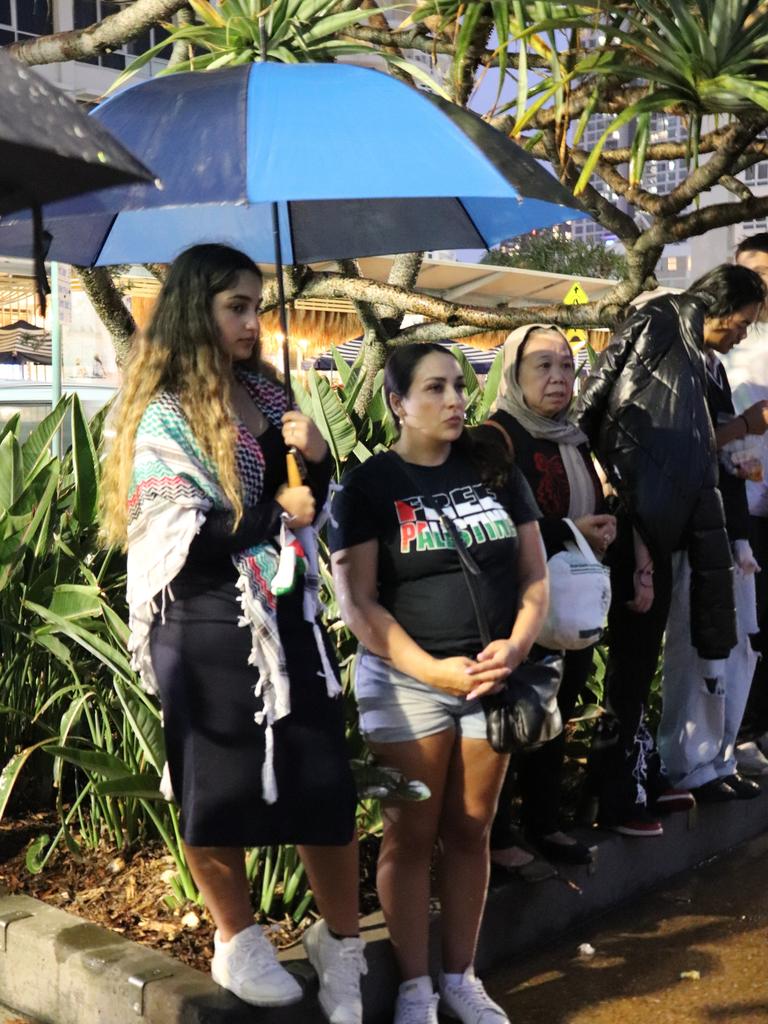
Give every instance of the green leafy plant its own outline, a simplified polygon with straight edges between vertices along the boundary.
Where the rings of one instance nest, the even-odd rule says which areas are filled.
[[[651,129],[650,113],[669,110],[689,119],[689,158],[696,162],[703,116],[710,114],[728,118],[768,109],[768,82],[765,69],[768,58],[768,25],[764,0],[638,0],[634,3],[610,4],[603,2],[575,4],[519,3],[515,29],[524,50],[529,41],[547,36],[552,69],[529,88],[527,75],[519,76],[518,117],[513,133],[520,134],[543,105],[552,101],[556,115],[565,117],[574,86],[591,97],[583,110],[573,142],[577,144],[607,82],[615,89],[643,86],[645,91],[612,119],[584,162],[574,192],[584,190],[611,134],[629,122],[635,122],[631,174],[633,182],[641,181]],[[583,40],[598,38],[601,44],[587,51]]]
[[[365,24],[372,17],[394,9],[395,5],[367,9],[339,0],[220,0],[219,4],[204,0],[189,0],[196,19],[191,24],[179,26],[166,25],[168,36],[133,61],[110,88],[116,89],[169,45],[182,44],[188,48],[188,57],[158,72],[162,75],[191,70],[213,70],[261,61],[285,63],[333,62],[338,59],[373,52],[371,44],[345,38],[345,30]],[[377,56],[392,67],[403,71],[437,91],[442,91],[422,69],[393,52],[377,51]]]

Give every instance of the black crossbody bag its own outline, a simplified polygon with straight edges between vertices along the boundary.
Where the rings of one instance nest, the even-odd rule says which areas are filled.
[[[533,646],[530,656],[512,672],[499,692],[480,699],[486,716],[488,742],[498,753],[512,753],[535,749],[562,733],[562,722],[557,700],[563,669],[562,653]],[[478,581],[482,571],[467,548],[456,525],[434,501],[431,495],[421,494],[422,487],[403,460],[397,457],[406,475],[425,506],[436,512],[445,531],[452,539],[457,552],[477,622],[481,642],[484,649],[492,639],[480,596]]]

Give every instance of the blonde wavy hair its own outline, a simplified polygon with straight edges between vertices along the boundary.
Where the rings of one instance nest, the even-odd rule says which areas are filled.
[[[161,391],[177,393],[184,414],[201,449],[216,467],[218,482],[232,506],[236,526],[242,515],[242,492],[235,459],[236,426],[230,395],[230,364],[220,346],[212,309],[213,296],[234,286],[237,276],[244,270],[262,277],[256,265],[244,254],[224,245],[193,246],[175,259],[159,296],[148,329],[136,339],[123,372],[123,382],[114,419],[115,437],[105,460],[100,498],[102,536],[106,543],[126,546],[128,519],[127,500],[133,471],[134,447],[138,425],[150,401]]]

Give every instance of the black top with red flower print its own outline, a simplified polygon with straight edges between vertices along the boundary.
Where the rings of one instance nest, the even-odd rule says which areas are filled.
[[[465,544],[482,571],[478,579],[481,599],[493,638],[509,637],[514,624],[518,601],[517,562],[518,549],[517,526],[539,519],[539,513],[529,487],[514,465],[504,488],[493,490],[483,483],[471,460],[454,448],[444,464],[437,466],[406,465],[394,451],[377,454],[345,476],[342,489],[333,497],[328,536],[332,552],[378,539],[379,601],[419,645],[435,657],[462,655],[474,657],[482,647],[473,606],[451,535],[443,529],[437,510],[428,506],[420,495],[431,496],[433,504],[454,521]]]
[[[513,443],[515,454],[515,461],[531,488],[542,515],[540,526],[548,557],[562,550],[565,542],[573,540],[573,535],[563,521],[568,514],[570,498],[570,487],[557,442],[534,438],[511,414],[498,409],[491,417],[505,429]],[[584,444],[578,448],[595,487],[595,504],[593,512],[597,514],[606,510],[600,482],[591,459],[588,446]]]

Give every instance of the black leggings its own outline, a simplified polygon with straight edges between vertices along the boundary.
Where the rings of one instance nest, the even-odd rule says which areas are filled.
[[[507,771],[491,833],[491,848],[502,849],[514,844],[514,832],[512,824],[512,800],[516,790],[522,798],[521,823],[537,834],[547,835],[561,828],[559,819],[562,773],[565,751],[565,732],[537,749],[512,760]],[[558,704],[564,724],[572,717],[579,697],[583,692],[591,671],[593,656],[593,646],[581,651],[569,651],[565,653],[563,678],[558,694]]]
[[[605,677],[604,705],[607,712],[598,722],[588,764],[587,788],[598,801],[598,819],[602,825],[618,824],[632,817],[645,802],[645,795],[652,801],[663,787],[660,765],[654,742],[645,725],[645,714],[651,686],[657,667],[671,599],[671,558],[654,554],[654,600],[650,611],[640,614],[628,609],[625,604],[633,595],[634,557],[631,528],[627,527],[617,543],[611,568],[611,579],[613,595],[608,622],[609,654]]]

